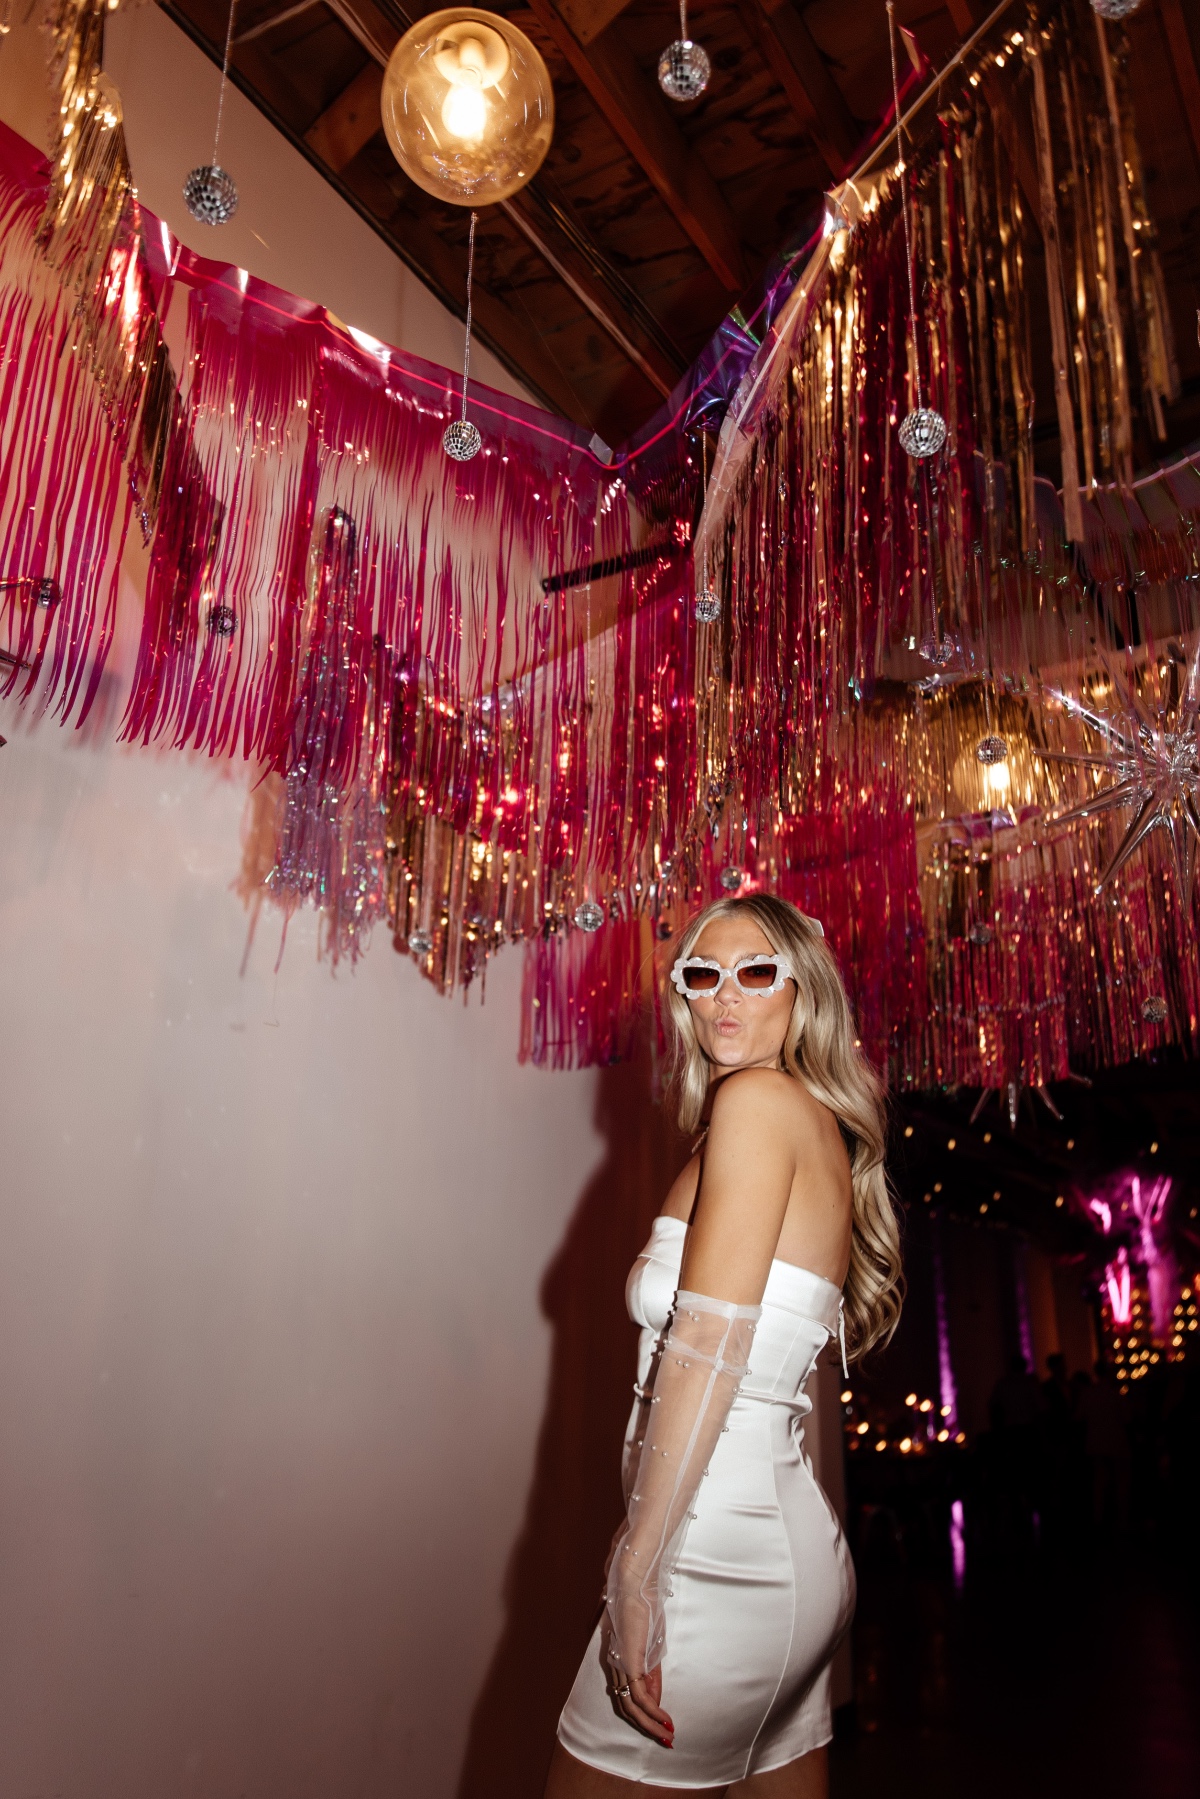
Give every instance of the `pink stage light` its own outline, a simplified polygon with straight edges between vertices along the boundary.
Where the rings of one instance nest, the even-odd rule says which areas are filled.
[[[950,1539],[954,1585],[960,1591],[964,1583],[966,1558],[965,1551],[964,1516],[963,1505],[961,1499],[954,1499],[950,1509]]]
[[[1112,1209],[1106,1202],[1094,1197],[1089,1203],[1089,1210],[1094,1213],[1100,1224],[1103,1233],[1107,1234],[1111,1231],[1112,1219]]]
[[[1163,1176],[1144,1185],[1135,1174],[1131,1184],[1131,1207],[1139,1223],[1140,1251],[1146,1266],[1153,1334],[1161,1342],[1166,1342],[1171,1334],[1173,1310],[1179,1278],[1177,1261],[1167,1232],[1162,1229],[1172,1188],[1171,1176]]]
[[[1114,1324],[1125,1326],[1129,1323],[1132,1313],[1132,1291],[1130,1271],[1126,1249],[1122,1246],[1113,1262],[1109,1263],[1105,1271],[1104,1281],[1108,1296],[1111,1314]]]
[[[942,1258],[940,1230],[934,1221],[931,1236],[934,1282],[939,1371],[940,1414],[943,1427],[954,1436],[958,1429],[957,1394],[950,1344],[947,1299]]]

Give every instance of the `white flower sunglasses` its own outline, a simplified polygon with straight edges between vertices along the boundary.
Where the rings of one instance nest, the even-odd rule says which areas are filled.
[[[670,978],[679,994],[687,1000],[715,996],[728,978],[743,995],[766,996],[780,990],[787,980],[795,978],[788,958],[780,954],[760,952],[739,959],[731,969],[713,959],[696,956],[680,957],[673,966]],[[807,923],[812,924],[823,939],[824,931],[821,921],[805,915]]]
[[[765,996],[779,991],[788,979],[794,978],[790,964],[786,956],[761,953],[739,959],[731,969],[714,960],[695,956],[679,957],[671,972],[671,979],[678,992],[686,999],[693,1000],[702,997],[714,997],[728,978],[743,995]]]

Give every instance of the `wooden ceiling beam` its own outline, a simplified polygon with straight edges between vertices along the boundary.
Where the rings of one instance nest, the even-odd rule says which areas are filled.
[[[1160,17],[1169,48],[1173,68],[1196,155],[1200,162],[1200,78],[1193,43],[1180,0],[1159,0]]]
[[[378,62],[370,61],[305,133],[305,142],[335,174],[340,174],[381,128],[381,99],[383,72]]]
[[[382,65],[386,64],[402,33],[388,16],[369,0],[324,0],[324,2],[350,33],[373,58]]]
[[[336,183],[352,202],[373,219],[382,236],[398,250],[402,245],[404,258],[448,309],[462,317],[465,313],[466,256],[464,243],[447,240],[435,217],[422,216],[397,200],[394,187],[369,159],[362,158],[349,167]],[[473,291],[473,313],[482,341],[526,384],[539,403],[563,417],[595,430],[595,420],[587,414],[583,401],[542,337],[499,293],[479,279]]]
[[[757,13],[758,19],[746,18],[757,38],[766,63],[781,84],[800,125],[816,146],[835,179],[841,179],[852,162],[862,134],[820,50],[793,0],[750,0],[742,13]]]
[[[733,215],[711,174],[692,150],[666,109],[666,102],[641,71],[630,51],[611,29],[603,31],[585,48],[551,0],[529,0],[531,11],[559,49],[611,128],[638,164],[728,292],[738,292],[744,284],[745,272],[741,246]]]
[[[629,0],[559,0],[559,9],[562,16],[580,43],[585,46],[592,42],[629,5]]]
[[[946,0],[947,10],[960,37],[965,40],[983,19],[984,10],[976,4],[976,0]]]
[[[639,369],[662,399],[670,395],[683,369],[675,365],[628,314],[623,321],[616,313],[607,294],[602,292],[583,257],[543,215],[526,191],[500,203],[502,209],[544,263],[551,269],[628,359]]]
[[[478,281],[472,296],[473,315],[483,338],[520,377],[549,410],[593,430],[596,421],[586,414],[583,404],[564,371],[527,320],[522,319],[500,297]],[[454,296],[453,304],[461,314],[465,309],[466,256],[460,248],[446,244],[430,221],[416,225],[407,213],[402,224],[394,228],[397,236],[401,230],[421,268],[426,269],[442,293]]]

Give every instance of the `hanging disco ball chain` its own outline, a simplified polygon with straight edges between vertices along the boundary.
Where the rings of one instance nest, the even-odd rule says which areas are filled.
[[[453,460],[462,463],[472,460],[481,449],[481,435],[476,425],[466,417],[472,320],[473,275],[477,213],[472,211],[470,218],[467,282],[466,324],[460,416],[448,425],[443,435],[442,443],[445,454]]]
[[[697,99],[706,90],[711,74],[710,61],[704,49],[688,37],[686,0],[680,0],[680,38],[668,44],[661,54],[658,64],[658,78],[661,89],[671,99],[681,103]]]
[[[902,447],[913,460],[926,460],[938,454],[946,442],[947,430],[944,418],[935,410],[924,405],[922,394],[915,294],[912,239],[907,177],[907,164],[904,151],[895,40],[894,0],[887,0],[888,23],[898,162],[904,230],[910,325],[917,403],[900,424],[898,435]]]
[[[183,184],[183,198],[189,214],[199,222],[214,227],[227,223],[237,211],[238,193],[233,177],[218,163],[217,157],[232,44],[236,0],[231,0],[227,28],[220,84],[212,160],[210,164],[198,166],[190,171]]]

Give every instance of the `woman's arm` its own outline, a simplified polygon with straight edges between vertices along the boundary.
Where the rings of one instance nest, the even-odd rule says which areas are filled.
[[[715,1094],[703,1159],[699,1191],[685,1247],[679,1286],[744,1306],[760,1303],[782,1228],[796,1170],[798,1136],[806,1119],[803,1106],[797,1104],[796,1083],[781,1070],[747,1069],[722,1078]]]

